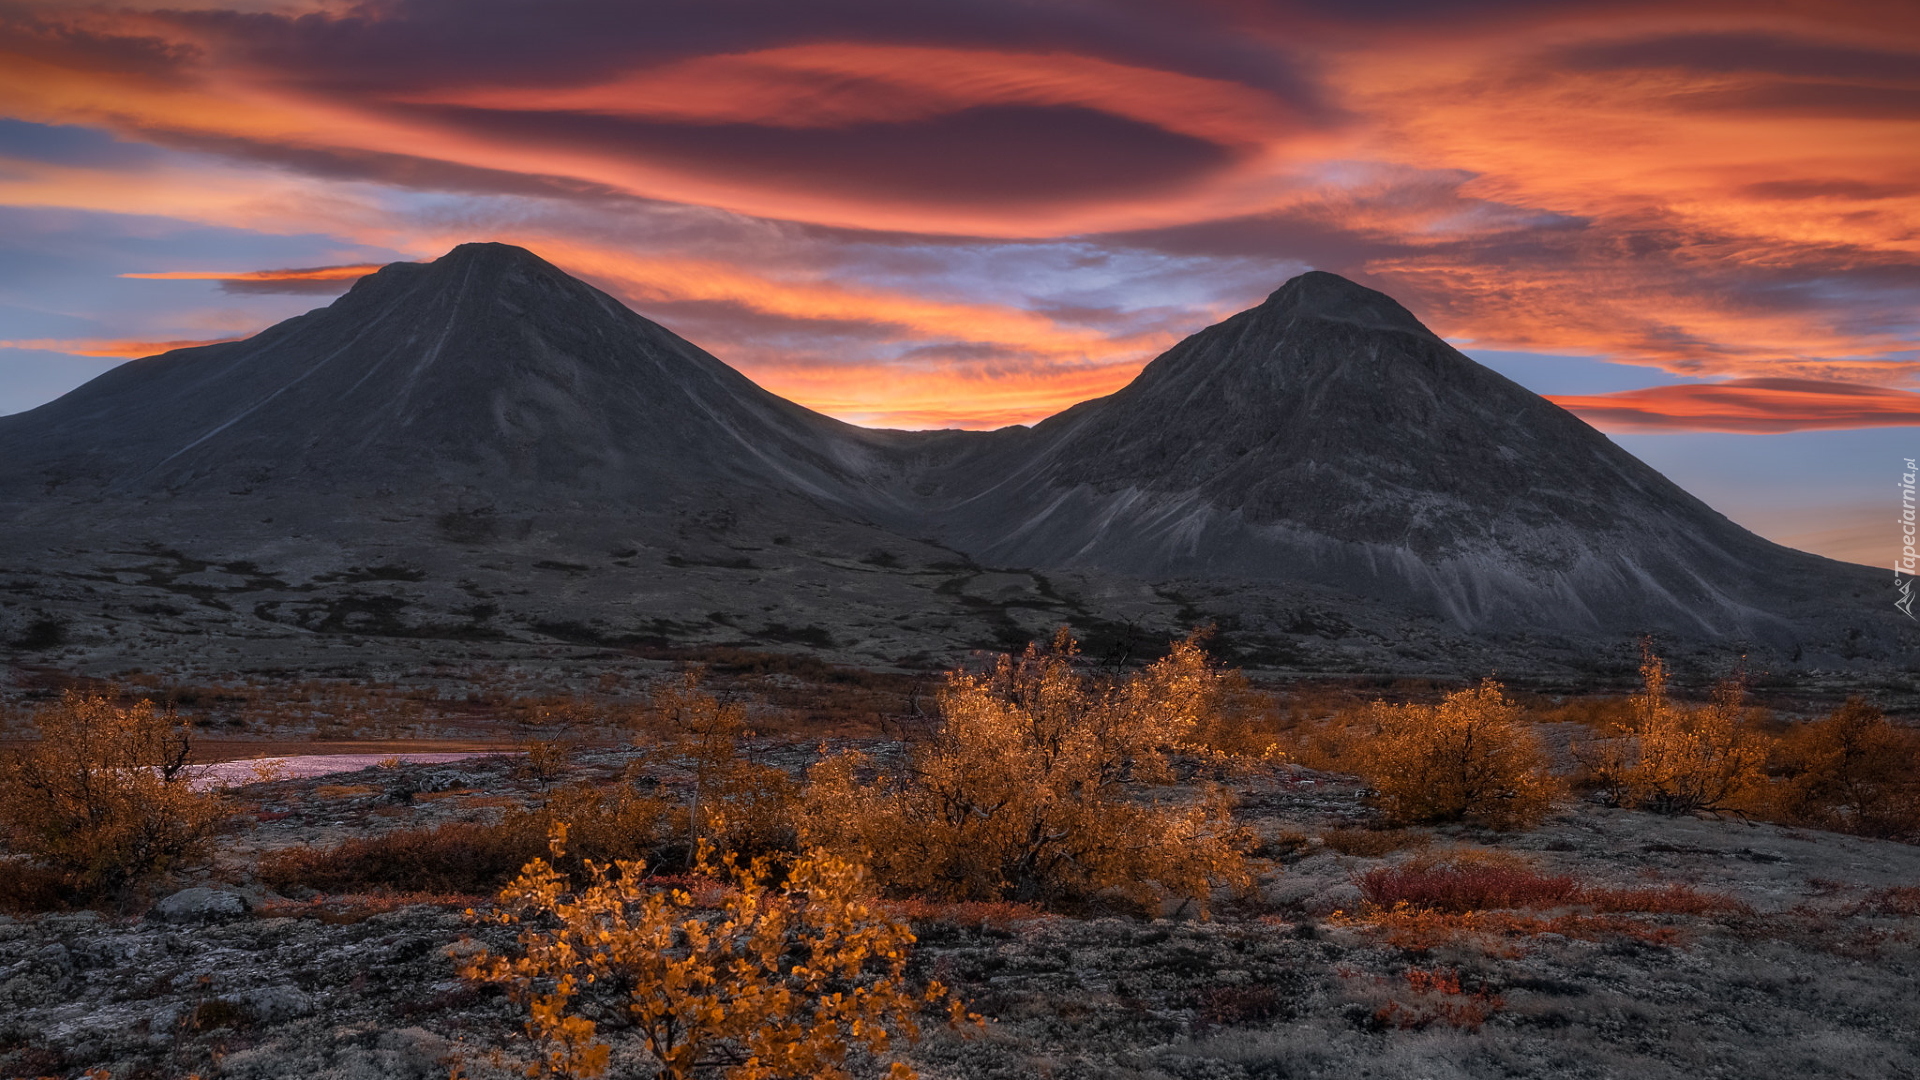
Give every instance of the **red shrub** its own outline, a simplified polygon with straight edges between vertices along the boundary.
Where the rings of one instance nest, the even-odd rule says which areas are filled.
[[[1391,1000],[1374,1013],[1373,1020],[1378,1026],[1408,1029],[1420,1029],[1439,1023],[1476,1032],[1488,1018],[1505,1004],[1504,999],[1483,988],[1472,993],[1463,989],[1458,971],[1435,970],[1429,971],[1415,968],[1407,971],[1404,977],[1411,994],[1411,1001]]]
[[[1489,909],[1554,906],[1579,902],[1582,889],[1578,880],[1568,875],[1547,876],[1521,867],[1494,865],[1430,865],[1417,862],[1396,866],[1378,867],[1357,878],[1364,900],[1384,909],[1400,904],[1436,911],[1459,912]]]

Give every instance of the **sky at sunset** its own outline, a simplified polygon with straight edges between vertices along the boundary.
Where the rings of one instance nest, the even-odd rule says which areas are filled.
[[[1773,539],[1852,561],[1891,565],[1902,459],[1920,455],[1920,5],[1909,0],[1760,3],[1491,0],[1116,0],[1070,3],[1023,0],[512,0],[168,0],[164,3],[0,0],[0,414],[36,407],[127,358],[241,336],[329,301],[374,265],[432,258],[470,239],[519,243],[614,294],[782,395],[855,424],[983,428],[1032,421],[1122,385],[1159,351],[1314,268],[1389,292],[1466,353],[1571,409],[1731,517]]]

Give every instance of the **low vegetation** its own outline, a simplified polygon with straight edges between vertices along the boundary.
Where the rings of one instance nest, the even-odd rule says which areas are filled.
[[[1032,645],[1018,657],[1003,657],[989,673],[951,672],[939,695],[940,729],[899,769],[879,772],[866,756],[853,752],[830,757],[812,770],[801,824],[802,839],[868,867],[889,894],[1059,904],[1117,897],[1140,909],[1157,910],[1163,894],[1181,897],[1205,909],[1213,888],[1251,882],[1244,856],[1253,839],[1233,821],[1230,800],[1213,788],[1183,807],[1139,798],[1138,789],[1174,779],[1168,755],[1192,735],[1220,693],[1220,677],[1194,639],[1177,644],[1168,656],[1133,677],[1102,685],[1074,667],[1074,643],[1062,633],[1048,649]]]
[[[1389,819],[1402,824],[1464,821],[1501,829],[1522,828],[1536,823],[1550,810],[1558,789],[1539,741],[1499,684],[1489,681],[1448,695],[1437,705],[1374,705],[1368,718],[1373,730],[1360,741],[1353,766],[1378,792]]]
[[[1504,1032],[1568,1023],[1540,1000],[1578,994],[1597,954],[1613,965],[1754,941],[1867,964],[1910,955],[1920,892],[1886,880],[1808,881],[1805,903],[1686,869],[1689,855],[1772,875],[1778,855],[1687,846],[1744,820],[1920,841],[1920,739],[1860,699],[1796,723],[1751,707],[1739,679],[1724,680],[1705,701],[1684,701],[1649,648],[1636,695],[1554,702],[1488,681],[1274,692],[1214,664],[1197,635],[1131,670],[1086,662],[1066,633],[898,696],[894,718],[834,743],[784,737],[798,723],[716,661],[664,677],[602,680],[603,695],[524,696],[508,720],[520,757],[431,776],[393,756],[365,774],[314,784],[267,777],[233,795],[194,792],[188,782],[191,723],[146,696],[101,687],[68,693],[29,715],[37,734],[0,759],[1,907],[24,912],[90,905],[125,912],[180,882],[243,881],[270,891],[252,910],[413,956],[438,918],[434,989],[381,1005],[406,1023],[470,1034],[510,1016],[521,1030],[490,1058],[432,1058],[453,1075],[642,1076],[673,1078],[911,1075],[902,1058],[925,1031],[941,1069],[960,1075],[993,1038],[955,1051],[942,1022],[970,1027],[969,1007],[1015,1024],[1045,1022],[1048,1045],[1079,1044],[1097,1015],[1157,1048],[1138,1074],[1214,1075],[1167,1061],[1340,1008],[1342,1029],[1374,1041],[1401,1031]],[[267,1028],[272,1006],[215,995],[210,981],[155,1038],[207,1042],[212,1061]],[[50,1001],[77,977],[40,953],[2,953],[0,1008],[45,982]],[[76,1073],[0,1029],[0,1075]],[[1632,839],[1632,862],[1595,856],[1582,829]],[[209,876],[200,868],[227,827],[249,838]],[[382,992],[376,961],[329,1000]],[[748,673],[799,696],[790,667]],[[1033,1057],[994,1075],[1035,1075],[1059,1063]],[[847,678],[864,702],[903,688]],[[142,993],[176,995],[176,975],[160,972]],[[1083,979],[1082,966],[1140,964]],[[1562,962],[1558,983],[1534,969]]]
[[[1690,708],[1673,701],[1668,692],[1668,673],[1664,662],[1647,647],[1643,649],[1642,691],[1632,699],[1629,719],[1604,733],[1608,736],[1580,748],[1589,783],[1615,805],[1630,806],[1670,814],[1739,809],[1748,804],[1763,782],[1766,751],[1744,703],[1744,685],[1739,678],[1725,680],[1715,687],[1710,703]]]
[[[535,859],[501,894],[495,919],[526,928],[513,955],[479,954],[461,970],[471,980],[505,985],[528,1012],[527,1030],[542,1048],[540,1073],[594,1078],[607,1072],[611,1050],[594,1018],[612,1012],[640,1036],[656,1078],[680,1080],[718,1072],[732,1080],[791,1078],[851,1079],[847,1059],[854,1048],[885,1059],[896,1039],[917,1039],[919,1013],[938,1004],[957,1023],[967,1014],[938,981],[914,988],[905,975],[912,931],[873,907],[861,868],[822,852],[809,852],[786,864],[779,887],[765,857],[741,866],[731,854],[713,866],[702,846],[695,871],[726,884],[712,915],[701,912],[686,889],[650,888],[641,862],[586,863],[584,879],[576,885],[544,859]],[[550,841],[556,862],[565,853],[566,827],[557,825]],[[896,1059],[888,1075],[903,1080],[916,1074]]]
[[[229,812],[221,795],[192,791],[185,771],[191,747],[187,726],[146,700],[125,706],[106,696],[70,692],[35,715],[36,739],[0,758],[0,833],[7,849],[53,879],[41,886],[80,897],[123,894],[204,855]]]
[[[1920,838],[1920,733],[1892,726],[1881,711],[1855,697],[1824,718],[1795,726],[1774,750],[1775,791],[1770,801],[1776,816],[1792,822],[1859,835],[1897,839]]]

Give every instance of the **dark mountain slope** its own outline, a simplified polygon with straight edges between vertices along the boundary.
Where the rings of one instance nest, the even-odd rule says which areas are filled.
[[[1172,634],[1197,621],[1218,620],[1249,654],[1320,669],[1447,669],[1499,636],[1507,669],[1549,647],[1558,665],[1655,629],[1700,642],[1771,641],[1788,657],[1892,655],[1903,633],[1874,573],[1775,546],[1728,522],[1572,416],[1452,350],[1391,299],[1329,274],[1312,273],[1154,360],[1129,387],[1028,428],[985,433],[872,431],[844,425],[768,393],[708,354],[518,247],[469,243],[431,264],[392,264],[332,304],[241,341],[130,362],[41,409],[0,419],[0,552],[11,592],[0,599],[0,641],[37,620],[75,620],[109,656],[115,632],[153,642],[223,624],[232,638],[286,647],[348,633],[503,641],[811,643],[877,659],[1014,643],[1059,624]]]
[[[768,393],[716,359],[523,249],[499,244],[465,244],[432,264],[393,264],[364,279],[333,305],[281,323],[246,341],[183,350],[123,365],[50,405],[0,421],[0,492],[19,498],[46,492],[78,497],[276,491],[418,494],[423,489],[483,493],[495,500],[595,497],[640,502],[724,485],[813,496],[840,492],[849,462],[835,456],[864,453],[849,428]]]
[[[1293,279],[1261,305],[1191,337],[1148,365],[1134,382],[1107,398],[1086,402],[958,463],[928,466],[920,482],[938,485],[940,536],[986,561],[1015,565],[1099,567],[1147,578],[1291,579],[1406,601],[1469,628],[1663,629],[1712,634],[1783,634],[1781,600],[1805,586],[1856,587],[1869,572],[1776,546],[1734,525],[1575,417],[1450,348],[1391,298],[1330,274],[1315,272]]]

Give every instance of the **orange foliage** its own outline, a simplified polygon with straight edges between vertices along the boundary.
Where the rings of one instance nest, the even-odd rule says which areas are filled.
[[[1403,978],[1412,996],[1410,1000],[1391,1000],[1374,1013],[1373,1020],[1378,1026],[1419,1030],[1439,1023],[1476,1032],[1492,1014],[1505,1005],[1504,999],[1484,989],[1470,992],[1462,988],[1458,970],[1426,970],[1412,968],[1404,973]]]
[[[1920,734],[1891,726],[1881,711],[1854,697],[1825,718],[1797,726],[1778,748],[1787,774],[1779,783],[1774,801],[1782,816],[1795,823],[1872,836],[1903,838],[1920,835]]]
[[[57,704],[40,711],[35,718],[39,739],[0,758],[0,836],[11,850],[66,876],[83,891],[115,890],[164,873],[204,853],[230,811],[221,795],[192,791],[185,770],[191,747],[186,726],[170,713],[159,713],[148,700],[121,707],[109,697],[68,691]]]
[[[737,701],[723,701],[702,687],[705,668],[694,664],[683,673],[679,682],[653,691],[651,713],[643,716],[636,739],[650,751],[635,767],[636,772],[668,763],[684,767],[692,776],[683,830],[689,850],[705,840],[726,851],[748,853],[791,849],[794,841],[793,813],[799,786],[784,770],[752,761],[741,752],[740,740],[753,734],[747,727],[745,706]]]
[[[1761,790],[1766,752],[1761,735],[1751,727],[1744,704],[1744,686],[1737,678],[1721,682],[1708,705],[1688,709],[1672,701],[1667,692],[1668,673],[1663,661],[1643,643],[1642,692],[1633,698],[1629,726],[1612,730],[1613,738],[1581,747],[1577,751],[1593,783],[1617,805],[1634,806],[1669,814],[1732,809]]]
[[[1437,706],[1375,704],[1368,716],[1373,731],[1352,747],[1353,768],[1378,790],[1390,818],[1402,822],[1470,821],[1497,828],[1524,827],[1538,822],[1550,809],[1559,788],[1548,772],[1543,749],[1499,684],[1490,680],[1450,694]]]
[[[681,1080],[717,1068],[732,1080],[796,1077],[850,1080],[846,1056],[856,1047],[885,1060],[895,1037],[918,1038],[917,1013],[929,1006],[943,1004],[955,1023],[969,1016],[938,982],[913,991],[905,979],[907,951],[915,939],[905,925],[882,917],[867,898],[864,874],[857,866],[816,851],[794,861],[777,891],[764,858],[740,867],[730,855],[713,868],[703,845],[697,866],[732,882],[716,916],[701,918],[684,890],[650,890],[640,862],[588,863],[585,886],[573,890],[548,860],[536,858],[500,895],[499,921],[523,927],[520,956],[480,954],[461,968],[467,979],[502,984],[529,1010],[528,1031],[542,1046],[542,1062],[529,1074],[599,1077],[609,1066],[611,1047],[597,1040],[598,1024],[584,1015],[591,987],[612,1000],[597,1005],[621,1009],[643,1037],[657,1077]],[[554,860],[564,855],[566,828],[557,825],[550,842]],[[895,1060],[889,1075],[911,1078],[912,1070]]]
[[[1214,789],[1185,809],[1143,803],[1127,795],[1130,787],[1172,779],[1167,753],[1192,735],[1217,697],[1219,677],[1194,639],[1176,644],[1170,655],[1137,675],[1113,685],[1096,685],[1073,668],[1074,643],[1062,630],[1049,650],[1031,646],[1019,657],[1003,657],[989,674],[950,673],[938,699],[943,725],[930,742],[915,749],[907,769],[867,781],[870,761],[857,753],[831,757],[812,769],[802,822],[803,839],[868,865],[883,886],[898,895],[925,894],[943,899],[1054,902],[1114,892],[1143,907],[1158,903],[1160,888],[1204,906],[1216,884],[1249,882],[1243,856],[1253,837],[1234,823],[1227,796]]]

